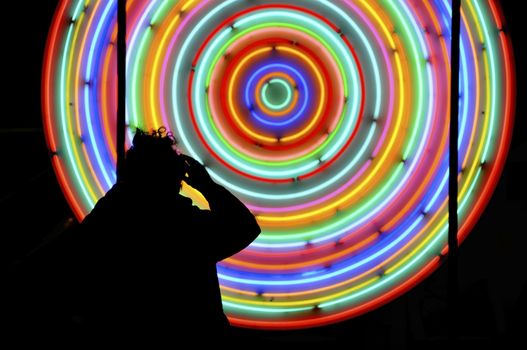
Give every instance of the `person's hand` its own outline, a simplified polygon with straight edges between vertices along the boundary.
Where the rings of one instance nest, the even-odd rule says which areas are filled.
[[[188,155],[180,154],[180,158],[181,156],[185,162],[186,168],[186,175],[184,179],[183,179],[187,184],[200,191],[204,191],[211,187],[214,183],[207,171],[205,167],[196,160]]]

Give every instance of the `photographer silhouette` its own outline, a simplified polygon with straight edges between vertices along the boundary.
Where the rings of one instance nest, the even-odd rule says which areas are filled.
[[[149,134],[137,129],[131,149],[127,151],[123,178],[100,199],[72,237],[68,249],[68,272],[78,296],[73,303],[86,331],[94,336],[129,342],[156,340],[164,344],[173,344],[181,339],[210,342],[223,337],[230,324],[223,312],[216,267],[216,263],[242,250],[258,236],[260,229],[254,217],[241,201],[223,187],[215,183],[201,164],[189,156],[178,154],[174,148],[175,140],[162,128]],[[202,193],[209,203],[210,210],[201,210],[192,204],[191,199],[179,195],[182,180]]]

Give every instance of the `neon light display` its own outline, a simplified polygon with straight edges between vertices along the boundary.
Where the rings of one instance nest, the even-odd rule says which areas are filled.
[[[271,329],[303,328],[332,323],[362,314],[402,294],[436,269],[447,252],[448,210],[448,165],[450,5],[447,0],[404,1],[208,1],[128,0],[127,96],[128,146],[135,126],[150,129],[165,126],[174,131],[182,151],[205,163],[215,181],[230,189],[254,212],[263,230],[258,239],[244,251],[218,264],[225,311],[234,325]],[[116,1],[62,0],[50,30],[44,64],[43,83],[44,124],[56,174],[69,203],[81,220],[116,180]],[[495,187],[505,161],[512,130],[515,87],[511,42],[503,29],[503,20],[497,1],[463,1],[461,33],[459,143],[459,240],[464,239],[480,216]],[[189,186],[184,191],[201,206],[207,205]]]

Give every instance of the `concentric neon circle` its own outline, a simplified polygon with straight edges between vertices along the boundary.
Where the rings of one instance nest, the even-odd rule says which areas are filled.
[[[437,267],[447,250],[448,198],[448,164],[450,8],[448,0],[407,1],[206,1],[128,0],[127,114],[129,140],[134,126],[151,129],[164,125],[174,131],[182,151],[204,162],[215,180],[236,194],[254,213],[264,231],[245,251],[218,264],[224,308],[233,324],[245,327],[280,329],[311,327],[347,319],[376,308],[411,288]],[[79,219],[83,218],[115,181],[116,51],[116,1],[62,0],[50,31],[44,64],[43,85],[44,124],[54,167],[67,199]],[[515,87],[511,45],[496,1],[463,1],[460,72],[459,199],[460,240],[464,239],[480,216],[495,187],[505,160],[512,131]],[[184,192],[205,208],[207,202],[187,186]]]
[[[292,86],[288,82],[283,79],[278,78],[274,78],[263,84],[261,94],[261,99],[268,108],[276,110],[280,110],[282,109],[291,103],[293,94],[292,91]],[[271,112],[267,114],[273,114]]]

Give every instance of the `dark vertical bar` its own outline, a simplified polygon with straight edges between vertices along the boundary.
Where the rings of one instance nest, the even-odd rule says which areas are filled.
[[[117,150],[117,179],[122,179],[124,156],[125,158],[125,138],[126,120],[125,116],[126,102],[126,0],[118,0],[118,9],[117,20],[118,24],[117,45],[117,64],[118,86],[118,97],[117,120],[117,140],[116,144]]]
[[[449,165],[449,221],[448,244],[449,249],[448,262],[448,288],[449,338],[453,341],[458,337],[458,319],[457,315],[458,307],[459,278],[458,271],[458,214],[457,216],[458,206],[458,142],[459,86],[459,66],[460,44],[460,19],[461,0],[452,0],[452,14],[451,67],[451,99],[450,130]]]

